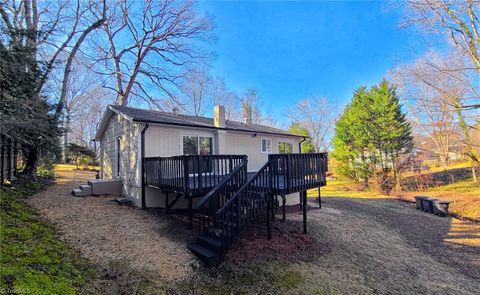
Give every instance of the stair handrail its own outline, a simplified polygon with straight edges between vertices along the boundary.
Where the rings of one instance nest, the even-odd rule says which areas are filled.
[[[231,205],[235,200],[252,182],[256,180],[256,178],[268,168],[269,168],[270,163],[267,161],[268,162],[264,164],[245,184],[241,186],[237,192],[231,197],[229,201],[225,203],[223,207],[219,209],[216,213],[217,215],[222,213],[225,209],[226,207]],[[270,187],[268,187],[268,190],[270,190]]]
[[[218,184],[213,187],[205,196],[200,199],[196,206],[198,210],[199,234],[201,234],[214,223],[214,219],[216,211],[223,206],[236,191],[246,182],[248,177],[247,172],[247,165],[248,161],[246,156],[243,161],[228,174],[221,179]]]
[[[254,220],[261,211],[266,207],[269,212],[270,193],[271,191],[270,182],[271,184],[270,163],[268,160],[251,178],[247,180],[245,184],[239,189],[236,192],[215,214],[215,223],[220,226],[220,237],[222,248],[222,255],[226,250],[230,246],[239,234],[241,230]],[[266,181],[264,183],[255,183],[258,179]],[[267,216],[267,224],[271,221]],[[254,192],[248,191],[250,189],[254,190]],[[235,209],[234,204],[237,205]],[[257,204],[251,205],[256,202]]]
[[[199,209],[203,208],[207,203],[210,200],[221,191],[222,188],[225,187],[230,180],[243,169],[246,168],[247,164],[247,160],[245,159],[242,163],[232,170],[229,174],[222,178],[220,182],[216,185],[206,194],[198,201],[196,206],[198,210]]]

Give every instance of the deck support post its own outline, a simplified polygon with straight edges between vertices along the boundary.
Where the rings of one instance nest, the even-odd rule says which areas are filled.
[[[282,197],[282,221],[285,222],[286,220],[286,196],[284,195],[280,196]]]
[[[303,201],[302,205],[303,209],[303,233],[306,234],[307,234],[307,192],[306,190],[302,192],[303,197]]]
[[[272,204],[271,208],[272,212],[271,213],[272,215],[271,218],[273,222],[275,220],[275,216],[276,212],[275,213],[276,207],[276,201],[275,203],[276,196],[272,194],[271,199]]]
[[[189,197],[188,200],[188,206],[189,222],[188,229],[192,229],[193,225],[193,204],[192,204],[193,202],[191,197]]]
[[[318,190],[318,194],[319,208],[322,208],[321,199],[321,188],[319,185]]]
[[[271,216],[270,218],[272,202],[273,195],[268,195],[267,198],[267,207],[266,211],[267,215],[266,217],[267,221],[267,238],[270,239],[272,238],[271,227]]]
[[[169,193],[167,192],[165,192],[165,211],[168,215],[169,199]]]
[[[299,202],[300,210],[303,210],[302,201],[303,203],[303,195],[301,190],[299,193]]]

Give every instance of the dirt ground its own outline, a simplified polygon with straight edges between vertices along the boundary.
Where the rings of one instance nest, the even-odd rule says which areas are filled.
[[[68,167],[56,169],[56,185],[32,197],[29,202],[34,207],[47,219],[57,225],[63,237],[86,257],[101,265],[107,265],[113,262],[121,262],[126,263],[136,270],[145,271],[161,280],[167,281],[187,279],[191,274],[191,262],[196,263],[194,256],[186,249],[186,245],[192,237],[185,224],[179,216],[174,215],[166,216],[158,212],[141,210],[130,206],[121,206],[111,201],[117,197],[112,196],[92,197],[75,197],[71,195],[71,190],[93,178],[95,174],[89,171],[73,170]]]
[[[281,271],[291,271],[302,284],[272,293],[305,294],[477,294],[480,286],[480,225],[449,218],[442,218],[418,211],[410,204],[394,200],[339,198],[328,197],[324,199],[323,209],[312,209],[317,205],[312,200],[308,218],[309,238],[304,241],[314,240],[323,247],[313,249],[315,255],[309,259],[290,260]],[[70,190],[94,175],[89,172],[60,169],[57,173],[57,185],[33,197],[30,202],[46,218],[55,223],[66,240],[88,258],[99,263],[108,263],[113,260],[125,260],[132,268],[156,273],[158,280],[180,282],[192,277],[197,261],[187,250],[186,245],[195,233],[187,230],[185,220],[175,215],[166,216],[160,212],[139,210],[128,206],[120,206],[110,202],[113,196],[77,198],[70,195]],[[286,222],[293,225],[292,229],[301,232],[301,213],[289,213]],[[251,285],[248,290],[267,293],[270,282],[266,281],[259,286]],[[239,269],[262,259],[263,255],[259,253],[256,257],[235,267]],[[280,240],[265,240],[265,247],[271,249]],[[222,276],[213,278],[218,284]],[[233,285],[230,290],[233,294],[237,293]],[[296,251],[287,247],[287,251]],[[278,218],[274,225],[280,223]]]

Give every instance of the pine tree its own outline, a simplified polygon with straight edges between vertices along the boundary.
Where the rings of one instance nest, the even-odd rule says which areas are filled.
[[[313,143],[310,137],[311,137],[310,132],[300,124],[298,123],[292,123],[289,128],[289,132],[293,133],[293,134],[302,136],[306,137],[305,141],[302,142],[301,147],[301,152],[304,153],[311,153],[315,152],[315,148]]]
[[[383,81],[379,84],[368,89],[364,86],[355,91],[351,102],[347,107],[335,126],[335,134],[333,138],[333,146],[334,150],[332,154],[339,162],[338,174],[339,173],[357,182],[363,182],[364,186],[368,187],[369,179],[373,176],[378,176],[377,178],[382,185],[388,183],[387,179],[391,172],[395,181],[395,188],[400,188],[399,163],[400,156],[411,151],[412,144],[411,127],[406,120],[394,88],[388,85],[387,81]]]

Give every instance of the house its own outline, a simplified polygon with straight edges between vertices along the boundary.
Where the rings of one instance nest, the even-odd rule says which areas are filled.
[[[216,106],[214,112],[214,118],[210,118],[157,111],[110,105],[105,112],[95,137],[96,142],[100,144],[100,178],[105,179],[121,178],[123,182],[122,194],[128,198],[138,207],[162,207],[164,198],[160,196],[158,192],[150,188],[146,189],[145,196],[142,196],[141,185],[142,151],[144,158],[155,157],[166,157],[184,155],[246,155],[248,159],[248,172],[255,172],[267,162],[268,154],[283,153],[288,152],[299,153],[299,143],[304,140],[303,136],[294,135],[286,131],[262,125],[252,124],[251,114],[246,114],[243,122],[225,120],[225,112],[223,106]]]
[[[227,250],[241,232],[255,219],[265,216],[268,237],[271,238],[271,223],[274,219],[281,197],[284,222],[286,197],[299,192],[303,214],[303,230],[307,233],[307,190],[326,185],[327,153],[301,154],[300,144],[305,138],[276,128],[252,123],[251,112],[245,109],[243,122],[225,120],[225,109],[221,106],[215,106],[213,118],[194,116],[111,105],[107,107],[96,134],[95,141],[100,143],[100,180],[75,191],[75,195],[87,191],[94,192],[96,186],[114,183],[119,185],[118,191],[140,208],[159,207],[164,208],[166,212],[175,209],[188,211],[190,229],[194,219],[198,222],[199,234],[196,241],[188,248],[209,265],[218,264]]]

